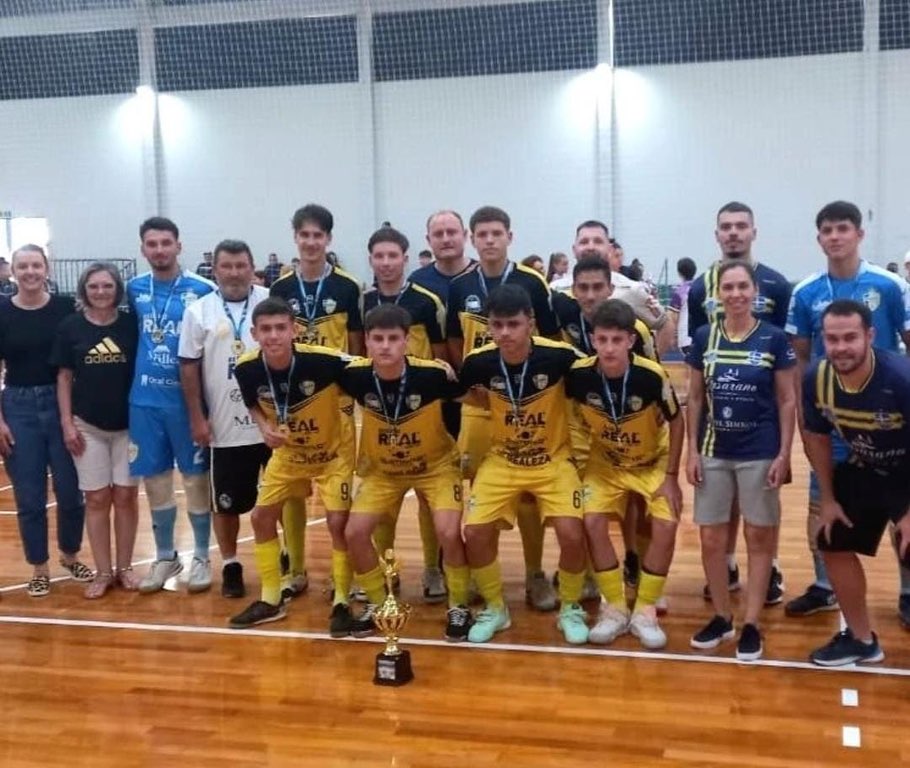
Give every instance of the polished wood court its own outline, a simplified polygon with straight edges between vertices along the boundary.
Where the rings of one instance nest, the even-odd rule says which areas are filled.
[[[4,717],[0,721],[0,766],[148,766],[173,763],[195,766],[565,766],[614,765],[763,766],[898,765],[910,763],[907,737],[910,660],[908,634],[896,621],[897,581],[895,560],[884,544],[877,560],[867,560],[874,622],[887,656],[883,665],[834,672],[810,667],[806,655],[838,629],[838,614],[826,613],[802,620],[785,619],[781,605],[764,611],[765,659],[758,664],[737,664],[731,642],[712,654],[697,654],[688,647],[689,636],[711,616],[701,594],[703,580],[690,492],[667,590],[671,605],[664,624],[671,641],[664,653],[644,653],[635,638],[627,635],[608,648],[566,646],[555,626],[555,615],[533,613],[523,604],[523,568],[517,532],[503,535],[502,554],[514,626],[485,647],[451,646],[442,641],[444,608],[423,605],[420,595],[421,559],[412,499],[403,514],[397,547],[403,562],[403,599],[414,605],[414,618],[405,633],[417,680],[402,689],[377,688],[371,682],[379,640],[330,640],[326,634],[329,606],[320,589],[328,574],[328,536],[315,511],[308,533],[309,593],[293,603],[287,620],[245,632],[227,630],[226,619],[247,603],[220,597],[218,553],[213,553],[217,581],[211,593],[189,596],[184,588],[147,597],[116,590],[98,602],[83,599],[82,586],[61,578],[46,599],[29,599],[23,588],[29,573],[20,549],[11,491],[0,490],[0,674]],[[781,557],[789,598],[801,591],[810,578],[811,566],[805,545],[806,461],[797,455],[793,485],[785,489]],[[153,553],[150,524],[143,513],[135,560],[147,561]],[[240,550],[252,595],[257,587],[246,520]],[[178,526],[178,541],[184,552],[192,544],[185,518]],[[845,726],[858,728],[860,747],[844,747]],[[555,540],[548,534],[546,566],[556,567]],[[843,706],[844,689],[858,694],[858,706]]]

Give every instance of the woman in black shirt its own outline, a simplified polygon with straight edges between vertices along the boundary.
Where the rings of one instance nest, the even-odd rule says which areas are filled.
[[[51,470],[57,508],[57,535],[61,565],[78,581],[90,581],[93,576],[92,570],[77,560],[82,541],[84,507],[72,459],[64,444],[56,396],[56,370],[49,362],[50,351],[60,322],[73,312],[73,300],[49,294],[47,290],[48,261],[42,248],[27,244],[13,254],[12,267],[18,286],[18,293],[0,306],[0,358],[6,370],[6,386],[0,399],[0,452],[5,458],[15,497],[20,533],[27,561],[33,566],[34,574],[27,587],[28,594],[34,597],[46,596],[50,590],[47,506],[47,470]]]
[[[88,267],[78,281],[77,294],[83,312],[69,316],[61,323],[51,359],[52,364],[58,366],[57,391],[64,441],[75,461],[80,487],[86,498],[86,528],[97,571],[84,595],[91,600],[102,597],[117,579],[125,589],[138,589],[138,579],[133,573],[131,563],[136,536],[138,513],[137,482],[129,476],[128,398],[134,368],[138,331],[135,319],[117,310],[125,292],[123,282],[116,266],[99,262]],[[110,512],[113,504],[116,539],[116,574],[112,567]]]

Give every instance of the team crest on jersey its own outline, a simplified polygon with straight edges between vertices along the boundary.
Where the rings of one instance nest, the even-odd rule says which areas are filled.
[[[220,508],[226,510],[231,508],[233,501],[231,496],[225,493],[223,493],[218,496],[218,504]]]
[[[480,299],[477,295],[472,294],[466,297],[465,302],[465,309],[470,312],[480,312],[482,308],[482,303]]]
[[[881,301],[881,295],[877,289],[873,288],[870,288],[862,294],[862,302],[867,306],[870,311],[874,312],[879,308]]]
[[[305,380],[300,383],[299,386],[300,391],[307,397],[312,396],[315,390],[315,382],[310,380]]]
[[[300,314],[301,310],[301,306],[299,300],[296,298],[291,298],[286,301],[292,309],[295,314]]]
[[[886,430],[894,429],[898,426],[895,419],[895,414],[894,414],[880,410],[874,414],[874,419],[876,423],[881,429]]]
[[[257,388],[257,399],[269,399],[271,396],[271,392],[270,387],[266,385],[262,385]]]
[[[722,410],[722,415],[724,419],[731,419],[733,415],[733,409],[729,406],[725,406]]]
[[[544,374],[536,374],[531,378],[534,384],[538,390],[542,390],[546,387],[549,382],[548,375]]]
[[[407,400],[407,404],[410,410],[413,411],[417,410],[420,406],[422,401],[421,394],[414,394],[408,395]]]
[[[505,381],[502,377],[498,376],[493,376],[490,381],[490,389],[497,391],[505,391],[506,387]]]
[[[712,350],[706,352],[703,356],[703,362],[706,364],[711,364],[716,362],[718,356],[716,351]]]
[[[586,404],[594,408],[603,409],[604,406],[602,398],[598,393],[588,392],[585,396]]]
[[[180,295],[181,303],[182,301],[184,307],[187,307],[192,304],[199,299],[199,295],[193,291],[189,290],[184,292]]]
[[[568,333],[574,340],[579,341],[582,337],[581,330],[578,325],[574,324],[569,324],[565,327]]]
[[[242,401],[242,394],[240,390],[235,388],[231,390],[229,394],[229,398],[231,402],[238,403]]]
[[[762,363],[762,353],[757,351],[752,351],[749,353],[748,360],[749,364],[753,366],[760,366]]]
[[[382,410],[382,405],[379,398],[375,393],[370,392],[365,394],[364,399],[364,405],[368,408],[378,411]]]
[[[333,314],[337,306],[337,302],[331,298],[327,298],[322,301],[323,310],[327,314]]]
[[[628,403],[631,410],[635,412],[640,411],[643,406],[643,401],[641,397],[634,395],[628,398]]]

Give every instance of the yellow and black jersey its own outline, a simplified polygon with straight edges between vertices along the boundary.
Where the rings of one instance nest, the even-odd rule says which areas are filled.
[[[460,377],[463,387],[481,387],[489,391],[492,451],[514,466],[532,467],[544,465],[569,456],[569,412],[563,381],[570,368],[581,356],[571,345],[535,336],[532,341],[531,352],[524,364],[506,365],[496,344],[489,344],[466,355]]]
[[[552,293],[552,304],[559,323],[563,340],[573,346],[585,355],[595,354],[591,341],[590,335],[593,330],[583,316],[578,302],[570,291]],[[636,317],[635,323],[636,339],[633,349],[633,353],[656,362],[660,362],[651,331],[643,321]]]
[[[412,320],[407,351],[408,355],[431,360],[434,356],[431,345],[444,343],[445,308],[439,297],[424,287],[407,281],[396,296],[383,296],[375,286],[363,293],[363,316],[381,303],[392,303],[400,306],[408,311]]]
[[[301,343],[320,345],[348,352],[348,333],[362,331],[361,302],[361,288],[357,280],[351,275],[336,267],[327,264],[323,279],[311,282],[302,280],[296,271],[278,279],[270,286],[270,295],[284,299],[290,304],[296,315],[297,340]]]
[[[550,290],[543,278],[537,271],[523,265],[507,262],[506,269],[500,277],[494,278],[484,277],[479,266],[463,273],[453,280],[450,286],[447,308],[446,333],[449,338],[463,339],[463,355],[492,342],[488,329],[488,320],[484,305],[488,292],[506,282],[524,287],[531,298],[537,333],[543,336],[555,336],[558,332],[558,324],[550,302]]]
[[[359,358],[348,365],[341,377],[341,387],[363,407],[363,418],[358,465],[359,475],[381,474],[396,477],[413,477],[433,470],[446,463],[457,465],[458,455],[454,441],[446,429],[442,417],[441,404],[443,400],[460,397],[465,391],[463,386],[448,379],[446,368],[435,361],[408,356],[403,377],[390,381],[378,379],[370,359]]]
[[[665,457],[669,448],[669,433],[667,422],[679,416],[679,405],[668,375],[658,363],[633,354],[627,376],[617,379],[609,379],[601,374],[596,357],[592,356],[578,362],[573,366],[566,379],[566,390],[569,397],[577,403],[583,420],[590,430],[591,440],[590,462],[602,462],[625,469],[651,465]]]
[[[234,373],[247,408],[258,406],[270,421],[279,425],[285,420],[287,427],[287,443],[278,451],[293,450],[296,462],[315,466],[325,464],[336,458],[340,450],[353,450],[353,446],[342,446],[343,421],[339,416],[342,394],[339,384],[344,369],[354,358],[331,348],[313,345],[295,344],[291,366],[282,372],[267,369],[260,349],[253,350],[239,357]]]

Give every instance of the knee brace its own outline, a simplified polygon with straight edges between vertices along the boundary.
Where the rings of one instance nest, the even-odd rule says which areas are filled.
[[[210,490],[209,477],[208,473],[198,473],[200,474],[183,475],[183,486],[185,491],[187,503],[187,511],[192,512],[197,512],[210,511]]]
[[[144,483],[150,509],[152,510],[167,509],[176,506],[173,481],[173,470],[166,470],[165,472],[145,478]]]

